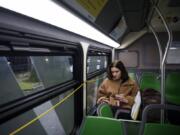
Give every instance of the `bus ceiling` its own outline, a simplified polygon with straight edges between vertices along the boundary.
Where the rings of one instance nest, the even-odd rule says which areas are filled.
[[[98,0],[94,1],[84,0],[56,0],[58,4],[59,4],[71,12],[91,25],[112,39],[119,43],[123,40],[121,39],[130,32],[137,32],[141,30],[145,27],[145,20],[147,19],[148,13],[150,6],[150,2],[147,0]]]
[[[147,27],[146,22],[151,23],[156,31],[161,32],[165,31],[164,27],[160,18],[155,12],[152,12],[152,3],[156,4],[160,9],[165,18],[166,22],[170,24],[172,31],[179,31],[180,26],[179,21],[180,15],[177,13],[180,13],[180,1],[178,0],[121,0],[98,0],[94,1],[86,0],[54,0],[59,4],[71,12],[91,25],[109,37],[122,45],[118,49],[123,49],[127,47],[133,43],[133,42],[142,37],[145,33],[149,32]]]

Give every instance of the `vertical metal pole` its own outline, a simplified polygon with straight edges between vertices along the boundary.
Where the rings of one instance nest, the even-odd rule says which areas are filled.
[[[147,25],[149,26],[149,28],[152,32],[156,40],[158,46],[160,59],[160,64],[161,76],[161,104],[164,104],[164,99],[163,101],[164,97],[162,95],[163,95],[162,92],[162,80],[163,82],[162,77],[163,79],[162,75],[164,74],[162,66],[161,62],[162,64],[163,54],[161,44],[160,45],[159,39],[154,29],[151,24]],[[161,110],[161,123],[165,122],[164,121],[164,110]]]
[[[166,29],[168,33],[168,39],[165,51],[162,59],[161,68],[161,104],[165,104],[165,62],[169,48],[172,42],[172,32],[168,26],[165,20],[157,6],[154,6],[155,9],[158,14],[161,18]],[[161,110],[161,123],[164,123],[164,112],[165,111]]]

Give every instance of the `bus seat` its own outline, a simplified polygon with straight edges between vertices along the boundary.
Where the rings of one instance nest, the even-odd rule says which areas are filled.
[[[97,112],[98,116],[106,117],[113,118],[113,113],[110,106],[106,103],[103,103],[99,104],[97,108]]]
[[[172,72],[174,73],[170,73],[167,75],[166,82],[166,88],[165,86],[166,90],[166,100],[171,103],[178,105],[180,105],[180,86],[179,82],[180,78],[180,73],[178,73]]]
[[[101,103],[97,108],[97,112],[98,116],[105,117],[113,118],[113,113],[110,106],[106,103]],[[136,120],[138,116],[140,107],[141,105],[141,95],[139,90],[136,96],[134,101],[135,101],[132,107],[131,114],[131,118],[134,120]],[[122,114],[121,110],[117,110],[116,115],[115,113],[115,118],[118,118],[118,116],[121,112]]]
[[[87,116],[84,120],[81,126],[79,131],[79,135],[123,135],[123,127],[122,122],[116,119],[109,118],[103,117],[91,116]]]
[[[143,73],[140,80],[140,88],[142,91],[148,88],[154,89],[155,90],[160,91],[160,80],[157,79],[157,75],[155,73],[147,72],[145,73]]]
[[[179,106],[171,105],[170,105],[153,104],[149,105],[144,109],[142,116],[141,127],[140,125],[139,135],[160,135],[158,134],[168,135],[172,134],[173,135],[179,135],[180,133],[180,127],[179,125],[175,125],[164,123],[147,123],[147,114],[152,111],[150,110],[156,109],[161,110],[159,109],[171,110],[180,111],[180,107]]]

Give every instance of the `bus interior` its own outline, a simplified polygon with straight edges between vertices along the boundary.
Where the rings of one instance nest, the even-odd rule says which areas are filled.
[[[154,135],[162,134],[167,135],[171,134],[176,135],[180,135],[180,87],[179,83],[180,77],[180,0],[78,0],[44,0],[50,3],[46,8],[46,12],[42,11],[45,16],[50,10],[51,2],[58,7],[61,7],[97,30],[119,45],[115,47],[108,43],[104,43],[93,38],[70,31],[33,17],[17,10],[10,9],[6,3],[0,2],[0,134],[5,135],[99,135]],[[132,120],[112,118],[111,110],[106,106],[103,105],[105,112],[98,112],[100,107],[96,104],[97,98],[97,90],[102,81],[107,77],[106,71],[109,64],[116,60],[121,60],[127,69],[129,77],[135,81],[139,86],[140,90],[135,99],[134,110],[131,110]],[[150,95],[151,102],[146,105],[143,93],[148,89],[155,90],[156,95]],[[54,20],[63,20],[66,16],[61,17],[57,16]],[[45,2],[38,6],[40,12]],[[22,4],[19,0],[15,0],[18,6]],[[33,11],[33,5],[28,8]],[[82,26],[77,24],[77,28]]]

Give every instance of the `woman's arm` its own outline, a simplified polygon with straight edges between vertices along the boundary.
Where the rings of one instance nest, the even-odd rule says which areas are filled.
[[[138,85],[135,83],[134,84],[131,89],[131,92],[126,96],[125,97],[128,101],[128,103],[131,107],[134,103],[134,99],[139,89]]]
[[[101,84],[98,89],[97,98],[97,104],[99,104],[103,102],[109,103],[109,98],[106,88],[106,81],[104,80]]]
[[[117,100],[118,99],[120,102],[120,103],[130,105],[128,106],[132,106],[134,103],[134,99],[136,95],[139,88],[137,84],[135,82],[132,86],[132,83],[127,90],[126,89],[125,93],[121,94],[118,94],[115,96]]]

